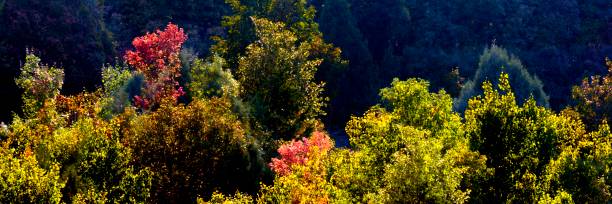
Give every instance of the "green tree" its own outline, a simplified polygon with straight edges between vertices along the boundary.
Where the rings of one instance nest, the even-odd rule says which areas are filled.
[[[573,141],[586,133],[580,121],[570,117],[556,114],[550,110],[536,105],[536,101],[532,98],[528,100],[522,105],[518,105],[507,74],[503,73],[499,79],[498,89],[494,89],[492,83],[488,82],[483,83],[484,96],[478,96],[470,100],[465,115],[465,130],[470,139],[471,148],[487,157],[487,167],[493,169],[493,175],[470,181],[473,186],[471,198],[472,202],[524,202],[529,203],[536,202],[543,189],[538,185],[544,177],[547,164],[561,153],[561,145]]]
[[[231,101],[233,111],[241,117],[244,121],[248,121],[250,114],[250,108],[249,104],[244,103],[241,97],[241,85],[235,78],[230,70],[224,68],[225,60],[219,56],[214,55],[210,61],[198,58],[193,60],[192,64],[188,66],[189,71],[188,78],[189,95],[193,98],[202,99],[208,99],[214,97],[220,97],[225,98]]]
[[[247,46],[255,42],[259,39],[256,28],[257,26],[251,18],[264,18],[274,22],[279,22],[283,23],[285,29],[289,30],[295,35],[297,43],[305,43],[310,44],[308,51],[309,53],[308,60],[321,60],[319,68],[314,77],[314,81],[331,81],[334,87],[342,82],[342,71],[346,66],[346,62],[341,59],[340,50],[324,40],[322,34],[319,30],[319,26],[315,19],[316,9],[306,0],[226,0],[232,9],[232,14],[223,18],[222,25],[227,31],[223,38],[219,37],[216,38],[217,43],[211,47],[212,52],[218,54],[226,60],[226,67],[230,69],[237,75],[237,71],[240,61],[241,56],[247,55]],[[331,97],[336,97],[336,92],[331,92],[324,93]]]
[[[463,189],[461,183],[465,177],[479,174],[484,168],[484,158],[469,150],[468,138],[463,134],[461,119],[452,109],[452,98],[443,91],[436,93],[429,93],[429,85],[426,81],[415,79],[404,81],[394,80],[391,87],[380,90],[385,105],[373,107],[361,117],[354,117],[347,125],[346,130],[350,137],[351,145],[355,148],[354,152],[345,153],[344,162],[339,162],[332,179],[340,188],[349,190],[355,202],[369,200],[374,201],[378,200],[389,203],[406,201],[417,202],[466,202],[469,195],[469,189]]]
[[[323,42],[322,35],[315,20],[315,8],[308,5],[306,0],[227,0],[227,2],[233,10],[233,15],[224,17],[222,24],[227,30],[227,34],[224,39],[217,38],[218,43],[213,46],[212,50],[217,53],[221,54],[228,62],[228,66],[233,68],[237,67],[239,56],[245,52],[248,45],[254,42],[258,39],[256,31],[256,25],[251,19],[252,17],[265,18],[275,22],[282,22],[286,28],[295,34],[298,42],[308,42],[313,44],[310,51],[313,55],[313,57],[339,61],[339,50],[334,48],[329,44]]]
[[[195,59],[193,63],[190,67],[190,75],[191,77],[189,86],[192,97],[201,99],[215,96],[218,97],[223,97],[223,96],[235,98],[239,96],[240,85],[229,70],[224,69],[224,59],[218,56],[212,56],[212,62],[206,62],[201,59]]]
[[[466,83],[460,93],[455,105],[456,110],[462,112],[466,109],[469,99],[475,96],[483,94],[483,90],[478,86],[488,80],[492,80],[494,84],[498,84],[497,77],[503,72],[507,73],[510,76],[509,81],[513,86],[513,91],[520,105],[532,96],[538,105],[549,107],[548,97],[544,91],[542,83],[537,76],[529,74],[519,59],[513,55],[509,53],[504,49],[494,44],[490,47],[485,49],[483,53],[480,57],[480,61],[476,72],[472,79]]]
[[[60,68],[50,67],[40,64],[40,58],[32,54],[28,54],[25,59],[25,63],[21,69],[21,75],[14,81],[24,92],[22,96],[23,102],[23,111],[27,117],[33,117],[44,105],[44,103],[54,103],[56,97],[59,93],[62,87],[64,80],[64,71]]]
[[[552,197],[550,198],[562,197],[566,194],[571,195],[572,200],[576,202],[595,203],[605,203],[612,200],[612,174],[609,169],[612,167],[612,134],[608,125],[605,122],[600,125],[599,129],[583,136],[562,147],[562,150],[558,157],[550,161],[546,169],[541,186],[544,192],[543,198]]]
[[[238,80],[243,86],[242,98],[253,106],[253,116],[266,130],[271,131],[274,138],[288,139],[298,137],[306,131],[313,128],[318,117],[325,114],[322,109],[325,105],[326,98],[321,97],[324,83],[315,83],[314,77],[321,60],[312,60],[310,51],[312,44],[305,42],[299,43],[297,36],[292,32],[286,29],[283,23],[276,23],[264,19],[252,18],[256,25],[258,41],[248,46],[245,56],[241,57],[237,72]]]
[[[138,93],[130,93],[130,82],[132,82],[139,76],[134,73],[130,72],[128,68],[120,65],[116,65],[114,66],[107,66],[102,68],[102,94],[100,99],[102,108],[101,115],[106,118],[109,119],[118,114],[123,113],[124,110],[131,105],[133,97],[140,94],[140,88],[143,84],[137,83],[137,87]]]

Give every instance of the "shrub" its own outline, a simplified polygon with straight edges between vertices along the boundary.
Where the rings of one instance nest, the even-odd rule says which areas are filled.
[[[209,196],[216,191],[230,193],[240,190],[244,192],[256,192],[263,167],[260,150],[254,140],[245,134],[245,130],[240,121],[229,111],[230,105],[226,99],[214,98],[208,100],[195,100],[188,105],[173,106],[171,102],[162,103],[158,110],[135,118],[127,129],[126,144],[134,150],[134,161],[137,166],[144,168],[150,168],[155,174],[153,185],[152,198],[154,202],[195,202],[197,197]]]
[[[35,156],[31,152],[27,152],[18,157],[13,156],[15,150],[0,149],[0,202],[5,203],[60,203],[62,195],[60,189],[64,188],[64,183],[60,181],[59,170],[60,167],[56,164],[52,165],[48,171],[39,167]]]
[[[22,96],[23,102],[23,111],[27,117],[32,117],[38,113],[40,109],[42,109],[45,103],[51,103],[59,93],[62,87],[64,78],[64,74],[62,69],[58,68],[45,66],[40,64],[40,58],[39,58],[33,54],[28,54],[25,59],[25,63],[21,68],[21,72],[19,76],[15,81],[15,82],[24,92]]]

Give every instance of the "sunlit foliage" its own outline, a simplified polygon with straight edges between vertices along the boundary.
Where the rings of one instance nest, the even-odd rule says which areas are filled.
[[[60,203],[62,195],[60,191],[64,184],[59,178],[59,166],[55,164],[47,170],[39,167],[37,163],[36,157],[29,152],[15,156],[15,152],[9,149],[0,149],[0,202],[7,203],[17,202],[32,203]]]
[[[254,117],[276,138],[290,139],[295,136],[299,136],[306,131],[313,128],[316,118],[324,114],[323,109],[326,99],[321,95],[323,90],[323,83],[314,81],[314,76],[321,61],[311,59],[309,50],[313,44],[305,42],[300,43],[294,33],[286,29],[283,23],[273,22],[265,19],[251,18],[255,24],[258,41],[247,47],[246,55],[240,58],[237,72],[238,80],[243,85],[242,97],[252,105]]]
[[[263,185],[257,200],[260,203],[317,203],[348,202],[348,194],[344,191],[333,185],[329,178],[332,174],[328,168],[330,160],[328,156],[333,145],[331,139],[325,133],[319,132],[314,132],[310,137],[301,141],[294,141],[279,147],[280,159],[274,159],[270,165],[278,173],[274,181],[274,185]]]
[[[22,95],[23,103],[23,110],[27,117],[32,117],[47,103],[53,103],[55,99],[62,87],[64,78],[64,71],[60,68],[50,67],[45,65],[41,65],[40,58],[39,58],[33,54],[28,54],[25,59],[25,63],[22,67],[20,76],[14,81],[20,88],[24,90],[24,94]]]
[[[188,33],[170,22],[165,29],[134,38],[134,50],[126,51],[123,60],[102,66],[100,87],[77,93],[64,90],[64,71],[56,66],[47,66],[29,49],[25,58],[15,83],[23,93],[23,111],[17,111],[9,124],[0,123],[0,203],[229,203],[609,203],[612,199],[612,136],[609,124],[610,76],[593,76],[572,92],[576,103],[558,113],[548,107],[548,98],[538,77],[530,74],[519,59],[494,43],[481,55],[477,73],[465,86],[454,108],[452,95],[438,87],[449,87],[455,95],[463,80],[456,66],[447,74],[446,63],[468,64],[447,57],[458,56],[455,52],[481,50],[477,42],[468,42],[466,47],[448,35],[466,35],[472,27],[487,28],[480,18],[465,27],[450,20],[466,13],[459,10],[448,13],[449,19],[438,18],[448,7],[490,12],[493,17],[502,10],[490,2],[465,2],[459,7],[456,1],[433,0],[421,6],[414,1],[327,0],[227,0],[234,13],[222,20],[227,33],[216,28],[206,31],[220,34],[210,56],[200,56],[202,47],[183,49]],[[572,41],[572,32],[597,29],[601,25],[589,24],[578,30],[576,16],[584,3],[568,0],[545,4],[535,0],[531,5],[511,9],[522,14],[508,14],[518,22],[533,8],[561,7],[567,15],[546,11],[541,12],[567,22],[552,21],[534,12],[533,19],[552,28],[529,27],[538,42]],[[370,106],[373,102],[366,98],[385,81],[421,73],[428,57],[437,61],[431,75],[440,77],[432,81],[415,78],[392,80],[391,86],[380,90],[380,103],[363,112],[354,112],[355,108]],[[346,55],[362,68],[346,70],[338,49],[325,42],[316,22],[316,11],[312,5],[321,6],[323,11],[319,20],[331,39],[350,49]],[[102,1],[75,2],[83,16],[88,18],[92,5],[127,6],[121,13],[108,7],[110,13],[122,15],[139,6],[152,4],[134,1],[117,2],[111,0],[109,5]],[[0,0],[0,9],[13,8],[17,5],[45,5],[36,0],[17,2]],[[141,7],[125,27],[157,14],[136,15],[156,9]],[[343,141],[338,122],[348,112],[354,114],[344,128],[349,144]],[[17,18],[38,19],[36,12],[11,11]],[[169,5],[168,14],[174,16],[177,2],[162,0],[154,3]],[[386,15],[365,19],[368,15],[355,12],[371,12],[382,9]],[[500,41],[520,43],[493,33],[477,37],[500,37]],[[325,93],[336,98],[327,110]],[[536,66],[529,69],[540,74],[551,72]],[[541,32],[566,31],[547,38]],[[455,47],[447,54],[441,45],[445,43]],[[332,118],[324,118],[326,110],[337,111]],[[329,92],[324,92],[325,80],[333,83]],[[7,40],[0,37],[0,52],[5,53],[3,45]],[[132,33],[150,25],[139,25],[127,33]],[[419,25],[433,18],[436,24]],[[10,17],[12,29],[19,22]],[[517,35],[516,30],[508,29],[508,35]],[[607,59],[608,71],[612,72],[612,63]],[[0,10],[0,17],[6,19],[5,10]],[[0,28],[5,28],[8,22],[0,21]],[[194,10],[196,3],[184,4]],[[116,20],[127,16],[107,16]],[[49,9],[64,8],[61,3]]]
[[[144,75],[145,81],[145,86],[141,95],[134,98],[136,104],[143,109],[147,109],[157,106],[164,98],[171,98],[175,100],[180,96],[184,94],[183,88],[179,86],[177,79],[180,75],[180,50],[187,37],[182,28],[170,23],[163,31],[158,30],[154,33],[149,33],[144,36],[135,38],[131,44],[135,47],[135,51],[128,51],[124,57],[127,63],[133,67],[140,73]]]
[[[456,113],[452,112],[452,99],[445,92],[435,93],[429,93],[429,85],[426,81],[415,79],[404,81],[394,80],[392,87],[381,90],[381,96],[384,102],[384,106],[376,106],[372,108],[362,117],[352,119],[347,125],[347,132],[350,136],[351,144],[357,151],[349,154],[348,163],[339,165],[339,172],[335,175],[338,183],[351,190],[353,199],[363,197],[364,200],[382,200],[390,203],[403,201],[418,202],[448,202],[459,203],[466,202],[471,190],[461,188],[461,183],[464,178],[481,173],[485,158],[480,157],[477,153],[470,151],[468,141],[463,133],[461,119]]]
[[[590,129],[594,129],[605,119],[608,123],[612,122],[612,61],[606,57],[606,64],[608,68],[608,74],[605,76],[593,76],[589,78],[585,78],[582,82],[580,86],[575,86],[572,91],[572,96],[578,103],[575,108],[581,115],[584,121]]]
[[[470,139],[471,147],[487,157],[487,167],[493,168],[493,175],[471,181],[474,186],[472,200],[478,202],[536,202],[542,190],[539,183],[544,179],[547,164],[552,160],[558,157],[564,145],[568,143],[572,144],[584,136],[585,132],[583,125],[579,120],[563,115],[557,114],[543,107],[537,106],[534,99],[530,99],[522,105],[518,105],[507,74],[503,73],[499,79],[498,89],[494,89],[493,85],[489,82],[483,83],[484,96],[479,96],[470,100],[465,115],[465,129]]]
[[[142,168],[150,168],[154,173],[152,195],[152,200],[156,202],[195,202],[198,196],[210,196],[214,191],[231,192],[238,190],[246,192],[256,191],[264,165],[256,143],[252,138],[245,134],[245,128],[231,111],[229,102],[225,99],[213,98],[209,100],[194,100],[188,105],[174,105],[169,101],[162,103],[158,110],[149,114],[138,116],[130,121],[129,127],[125,129],[125,142],[133,151],[135,165]]]

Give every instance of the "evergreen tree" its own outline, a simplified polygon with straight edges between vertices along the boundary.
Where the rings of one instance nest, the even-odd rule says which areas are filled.
[[[472,79],[465,84],[458,98],[455,102],[455,109],[461,112],[466,109],[467,103],[469,99],[483,93],[482,89],[477,86],[485,81],[492,80],[494,84],[498,84],[497,77],[503,72],[508,73],[510,82],[514,88],[513,90],[520,105],[532,96],[539,105],[547,107],[549,106],[548,97],[544,91],[542,83],[537,76],[531,75],[525,68],[519,59],[513,55],[509,53],[504,49],[494,44],[490,48],[486,48],[480,58],[478,69]]]

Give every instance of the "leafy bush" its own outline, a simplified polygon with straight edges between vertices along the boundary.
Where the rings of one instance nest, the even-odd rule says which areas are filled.
[[[64,73],[62,69],[58,68],[45,66],[40,64],[40,58],[32,54],[28,54],[25,59],[25,63],[21,68],[21,75],[14,81],[20,88],[24,90],[22,97],[24,105],[23,106],[23,111],[28,117],[32,117],[48,102],[52,102],[59,93],[62,87],[64,78]]]
[[[238,192],[234,195],[230,196],[226,196],[220,193],[216,192],[212,195],[212,199],[208,202],[204,202],[204,200],[200,198],[198,198],[197,203],[200,204],[212,203],[227,204],[249,204],[254,203],[253,198],[248,195]]]
[[[271,163],[269,165],[277,174],[282,176],[286,175],[290,173],[293,166],[298,165],[303,165],[308,162],[309,158],[314,154],[323,152],[325,153],[330,150],[333,146],[331,139],[328,136],[321,132],[314,132],[310,138],[304,138],[300,141],[295,140],[287,144],[281,146],[278,150],[279,155],[280,159],[278,158],[273,158]]]
[[[150,113],[139,116],[132,120],[127,128],[125,143],[133,150],[134,160],[137,167],[148,168],[155,174],[153,182],[152,198],[154,202],[195,202],[197,197],[209,196],[216,191],[228,193],[238,190],[245,192],[255,192],[264,166],[258,146],[252,138],[245,134],[245,128],[231,111],[229,102],[225,99],[213,98],[209,100],[196,99],[186,106],[182,105],[175,106],[170,102],[162,103],[158,110]]]
[[[331,178],[344,189],[349,189],[354,202],[368,201],[397,202],[444,202],[462,203],[467,201],[471,189],[464,189],[461,184],[465,178],[482,174],[485,159],[475,152],[470,151],[468,141],[464,134],[460,117],[452,111],[452,100],[445,92],[433,93],[428,92],[429,85],[426,81],[415,79],[404,81],[394,80],[392,87],[381,90],[381,95],[388,108],[377,106],[373,107],[361,117],[354,117],[347,125],[346,130],[356,151],[339,158],[348,161],[337,163],[337,172]]]
[[[231,71],[223,69],[225,63],[224,59],[218,56],[212,56],[212,62],[205,62],[201,59],[195,59],[190,69],[191,81],[189,87],[192,92],[193,97],[202,99],[215,96],[220,97],[225,96],[234,98],[239,96],[240,87],[238,82],[234,78]]]
[[[134,94],[131,94],[128,86],[130,83],[136,76],[125,67],[117,65],[111,66],[103,67],[102,71],[102,75],[103,93],[101,99],[101,105],[102,109],[100,114],[104,117],[108,119],[117,114],[122,113],[125,109],[131,105],[131,99],[136,95],[140,95],[140,84],[137,85],[138,93]]]
[[[479,96],[470,100],[468,108],[465,113],[465,129],[470,139],[470,144],[473,149],[487,156],[487,167],[495,169],[493,175],[488,177],[470,181],[474,185],[472,201],[477,202],[536,202],[542,190],[539,186],[544,177],[546,165],[560,154],[562,145],[567,143],[571,143],[586,133],[582,123],[574,118],[556,114],[548,109],[536,105],[535,99],[530,99],[521,106],[516,103],[514,92],[510,87],[508,74],[502,73],[499,79],[499,89],[494,89],[490,81],[483,84],[484,96]]]
[[[241,92],[241,84],[235,79],[230,70],[224,69],[226,63],[224,59],[214,54],[210,62],[199,59],[195,59],[189,67],[190,78],[188,84],[191,98],[206,99],[213,97],[221,97],[229,99],[232,105],[232,110],[242,118],[246,120],[250,115],[250,107],[246,102],[245,104],[240,96]]]
[[[132,160],[131,151],[122,145],[119,141],[118,133],[112,124],[96,119],[86,118],[77,121],[72,126],[65,128],[60,128],[54,132],[52,137],[50,137],[37,147],[36,152],[41,158],[40,165],[45,166],[55,163],[61,164],[61,178],[66,182],[66,186],[62,191],[67,200],[73,199],[72,196],[79,194],[90,197],[93,192],[100,198],[106,199],[110,202],[144,202],[149,196],[149,189],[151,185],[150,173],[147,169],[137,170],[129,164]]]
[[[59,171],[59,165],[55,164],[51,166],[48,170],[39,167],[35,156],[30,151],[17,157],[13,156],[15,150],[5,149],[0,149],[0,202],[5,203],[60,203],[62,195],[60,190],[64,187],[64,183],[60,180]]]

